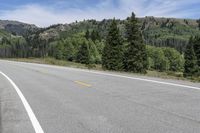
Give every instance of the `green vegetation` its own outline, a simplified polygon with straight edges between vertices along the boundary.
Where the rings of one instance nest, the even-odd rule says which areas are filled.
[[[142,28],[143,34],[146,44],[148,44],[159,47],[169,47],[174,48],[179,51],[179,52],[184,53],[186,45],[187,45],[190,37],[200,35],[200,33],[198,29],[198,23],[194,21],[190,20],[182,19],[184,20],[178,19],[165,19],[163,18],[157,19],[153,17],[149,17],[151,18],[146,18],[146,21],[143,22]]]
[[[85,36],[90,32],[88,31],[89,32],[85,33],[76,34],[70,37],[64,38],[60,40],[52,42],[50,45],[49,56],[54,57],[57,59],[64,60],[72,61],[85,64],[100,64],[101,62],[101,56],[102,50],[104,46],[104,43],[97,40],[92,41],[89,37],[88,40]]]
[[[88,43],[84,42],[83,43],[82,45],[81,45],[77,54],[77,62],[84,64],[88,64],[86,65],[91,64],[91,58],[90,51]]]
[[[114,19],[111,24],[109,30],[106,40],[106,44],[103,50],[102,59],[102,65],[104,69],[120,71],[123,70],[123,44],[122,40],[123,40],[120,34],[119,30],[117,26],[116,20]]]
[[[197,20],[197,21],[199,29],[200,31],[200,19]]]
[[[200,68],[200,36],[196,36],[193,40],[193,46],[195,54],[197,59],[197,63]]]
[[[194,50],[194,46],[195,38],[192,38],[192,36],[186,48],[185,55],[185,64],[184,68],[185,68],[184,72],[184,76],[187,77],[191,77],[200,75],[199,74],[199,67],[197,63],[197,58]]]
[[[184,63],[184,59],[183,54],[182,56],[179,52],[172,48],[162,48],[166,59],[169,64],[169,71],[177,72],[181,72],[183,71]]]
[[[146,50],[145,45],[143,42],[141,32],[139,29],[138,22],[136,18],[134,13],[132,13],[132,16],[127,19],[126,26],[126,31],[127,45],[128,43],[124,58],[124,64],[125,71],[135,72],[146,73],[147,65],[147,54]]]
[[[4,36],[1,38],[0,39],[0,57],[26,57],[27,53],[28,54],[26,41],[25,40],[23,37],[16,37],[9,34],[5,32],[4,31],[4,35],[9,35],[9,39],[8,36]]]
[[[179,52],[172,48],[164,48],[166,47],[160,48],[152,46],[147,46],[148,64],[148,69],[151,70],[157,70],[162,72],[165,71],[182,72],[183,72],[184,63],[184,59],[182,55]]]
[[[15,22],[15,26],[5,26],[9,29],[0,29],[0,58],[28,58],[32,57],[37,58],[44,58],[45,62],[52,64],[74,64],[82,67],[97,67],[101,69],[101,64],[103,69],[115,71],[123,71],[137,73],[145,73],[154,75],[170,75],[183,78],[183,72],[185,77],[194,78],[196,81],[200,79],[200,20],[170,19],[149,17],[143,18],[136,18],[134,12],[131,17],[129,17],[125,20],[105,20],[100,21],[92,20],[86,20],[79,22],[64,25],[60,24],[51,26],[46,28],[39,28]],[[17,30],[22,25],[19,31]],[[192,37],[190,41],[188,39]]]
[[[75,68],[87,69],[88,67],[86,65],[79,63],[68,61],[64,60],[60,60],[53,58],[49,57],[41,58],[35,58],[32,57],[28,58],[4,58],[7,60],[16,61],[23,62],[34,63],[43,64],[47,64],[61,66],[65,66]],[[100,65],[96,65],[95,69],[101,70],[101,66]]]
[[[12,35],[10,34],[9,33],[5,31],[0,29],[0,35],[1,39],[3,37],[10,37]]]
[[[88,69],[88,66],[84,65],[85,64],[77,63],[73,62],[64,60],[58,60],[54,58],[49,58],[49,57],[47,58],[4,58],[7,60],[23,62],[35,63],[42,64],[47,64],[61,66],[65,66],[74,68],[87,69]],[[167,79],[175,79],[188,80],[184,78],[182,73],[180,72],[161,72],[154,70],[147,70],[147,74],[146,72],[145,76],[153,77],[157,77]],[[145,74],[131,73],[121,72],[117,72],[115,73],[124,74],[130,74],[142,76]],[[103,70],[101,66],[102,65],[95,65],[95,67],[91,69],[98,70],[102,71]],[[199,79],[194,79],[194,78],[190,80],[194,82],[199,81]],[[110,72],[112,72],[111,70]]]

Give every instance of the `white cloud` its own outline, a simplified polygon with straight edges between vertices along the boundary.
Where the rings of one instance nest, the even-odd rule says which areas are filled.
[[[195,8],[193,9],[189,9],[181,10],[181,8],[185,7],[189,4],[200,4],[200,0],[193,0],[189,3],[188,0],[131,0],[118,0],[118,6],[113,6],[112,0],[103,0],[94,7],[90,7],[82,9],[78,8],[59,9],[54,6],[45,6],[34,4],[26,5],[18,7],[12,10],[0,10],[0,18],[3,19],[16,20],[37,25],[43,27],[58,23],[68,23],[73,22],[76,20],[90,19],[94,19],[101,20],[105,18],[111,18],[115,17],[125,19],[133,10],[139,17],[146,16],[153,16],[176,17],[188,17],[193,16],[199,12],[200,12],[200,9]]]
[[[56,10],[56,8],[49,7],[37,5],[35,4],[33,5],[29,5],[21,6],[14,10],[12,10],[0,11],[0,17],[1,19],[16,20],[27,23],[35,24],[42,27],[52,25],[50,24],[63,23],[68,23],[73,22],[76,20],[92,19],[96,19],[101,20],[105,18],[113,18],[116,14],[121,17],[122,15],[123,14],[118,11],[113,11],[116,9],[108,9],[107,6],[105,10],[104,5],[93,8],[87,8],[83,10],[83,9],[70,8],[65,10]]]
[[[190,0],[192,1],[184,0],[119,0],[120,2],[121,8],[126,10],[130,12],[134,10],[138,16],[149,16],[170,17],[187,18],[192,16],[199,15],[200,18],[200,9],[199,7],[193,8],[194,5],[200,5],[200,1],[198,0]],[[195,16],[197,17],[199,16]],[[192,8],[194,9],[191,9]]]

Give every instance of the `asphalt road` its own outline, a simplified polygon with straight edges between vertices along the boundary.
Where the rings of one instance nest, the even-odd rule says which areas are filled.
[[[126,76],[120,76],[110,73],[84,70],[44,65],[4,61],[0,60],[0,70],[9,77],[11,78],[21,91],[26,99],[45,133],[200,133],[200,88],[199,90],[200,84],[173,80],[167,80],[145,77],[125,75]],[[34,133],[35,131],[23,104],[11,83],[2,75],[0,73],[0,133]]]

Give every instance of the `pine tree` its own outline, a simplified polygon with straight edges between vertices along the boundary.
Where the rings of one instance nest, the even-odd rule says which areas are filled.
[[[200,29],[200,19],[197,20],[199,31]]]
[[[122,70],[123,68],[123,43],[122,39],[123,40],[120,34],[119,30],[117,26],[117,23],[115,19],[113,19],[111,24],[109,28],[108,35],[107,35],[105,47],[104,46],[102,57],[102,65],[104,69],[113,70]]]
[[[200,37],[198,36],[196,36],[193,41],[193,46],[194,44],[193,48],[194,46],[194,51],[197,58],[197,63],[200,68]]]
[[[198,75],[198,71],[197,58],[196,58],[193,46],[193,38],[191,37],[189,42],[186,48],[185,54],[184,56],[185,60],[184,71],[184,76],[186,77],[190,76],[188,77],[196,76]]]
[[[91,39],[94,43],[96,40],[101,40],[100,37],[100,36],[97,30],[93,30],[91,34]]]
[[[88,42],[89,47],[90,51],[90,56],[91,62],[92,64],[99,63],[100,63],[101,59],[100,55],[98,51],[94,42],[90,39]]]
[[[91,33],[91,40],[94,41],[96,40],[96,32],[93,30]]]
[[[85,37],[87,40],[90,39],[90,33],[88,29],[85,34]]]
[[[96,30],[96,38],[95,42],[96,40],[101,41],[101,37],[99,31]]]
[[[89,65],[91,61],[90,60],[90,52],[88,42],[84,41],[79,50],[77,54],[77,62],[84,64],[85,64]]]
[[[147,56],[146,47],[143,41],[140,29],[139,30],[138,22],[136,18],[134,13],[132,13],[132,16],[128,18],[127,17],[126,28],[126,36],[128,45],[127,46],[126,53],[125,51],[124,66],[126,71],[134,72],[145,73],[147,68]]]

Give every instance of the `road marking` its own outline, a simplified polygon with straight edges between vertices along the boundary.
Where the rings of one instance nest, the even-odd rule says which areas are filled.
[[[121,78],[124,78],[129,79],[142,81],[154,83],[167,85],[181,87],[185,88],[189,88],[197,90],[200,90],[200,88],[198,87],[197,87],[186,85],[173,83],[160,81],[148,79],[143,78],[139,78],[127,76],[115,74],[113,74],[102,72],[87,70],[85,70],[73,68],[62,67],[56,66],[56,68],[64,68],[70,70],[70,69],[72,70],[84,72],[96,74],[100,75],[109,76]],[[45,67],[45,66],[48,67],[55,68],[55,66],[51,66],[45,65],[46,66],[42,65]],[[39,65],[41,66],[40,63]]]
[[[93,86],[92,85],[79,81],[73,81],[76,83],[83,86],[89,87]]]
[[[39,122],[36,117],[27,101],[20,90],[17,86],[7,75],[0,71],[0,75],[1,74],[9,81],[16,91],[20,98],[27,112],[31,122],[35,131],[35,133],[44,133],[43,129],[41,127]]]
[[[69,70],[78,71],[96,74],[101,75],[116,77],[121,78],[131,79],[136,80],[148,82],[154,83],[167,85],[181,87],[185,88],[189,88],[197,90],[200,90],[200,88],[198,87],[186,85],[173,83],[161,81],[154,80],[142,78],[139,78],[127,76],[115,74],[113,74],[97,71],[90,70],[86,70],[75,68],[66,67],[58,66],[48,65],[44,64],[28,63],[23,62],[11,61],[5,61],[7,62],[20,64],[24,64],[32,66],[37,66],[49,68],[65,69]]]
[[[189,88],[193,89],[200,90],[200,88],[198,87],[191,86],[179,84],[167,82],[160,81],[148,79],[143,78],[139,78],[126,76],[114,74],[110,74],[101,72],[87,71],[90,73],[102,75],[116,77],[130,79],[136,80],[149,82],[154,83],[167,85],[180,87]]]

